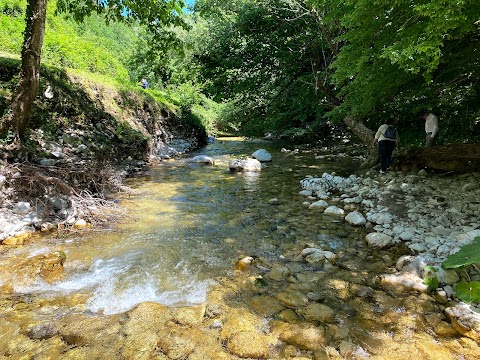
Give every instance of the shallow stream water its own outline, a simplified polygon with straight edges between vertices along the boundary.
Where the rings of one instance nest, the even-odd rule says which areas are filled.
[[[345,358],[362,359],[376,355],[375,359],[394,359],[413,354],[419,359],[467,359],[477,351],[475,343],[434,336],[424,317],[427,313],[435,314],[442,310],[427,295],[409,294],[400,297],[377,288],[374,279],[377,274],[392,271],[399,250],[377,251],[366,248],[364,229],[354,227],[337,218],[325,215],[304,205],[305,197],[298,194],[301,189],[300,181],[309,175],[320,176],[325,172],[347,176],[358,170],[360,162],[349,157],[316,158],[313,151],[280,151],[284,148],[294,150],[294,146],[266,141],[247,141],[237,138],[222,138],[217,141],[182,158],[164,161],[148,170],[145,175],[128,179],[134,194],[120,198],[118,204],[128,210],[128,216],[104,229],[62,237],[45,238],[32,244],[8,251],[0,261],[0,267],[7,267],[18,259],[60,250],[66,253],[64,280],[49,284],[42,281],[31,284],[13,283],[14,294],[2,298],[1,306],[9,323],[4,328],[12,334],[23,333],[31,324],[75,314],[107,315],[125,312],[144,302],[150,301],[166,305],[190,305],[204,303],[211,288],[229,278],[234,279],[235,261],[246,256],[257,256],[267,268],[278,267],[290,273],[274,281],[265,276],[267,283],[232,300],[265,315],[269,318],[295,323],[302,320],[305,303],[298,306],[292,303],[280,306],[278,314],[272,313],[268,302],[284,297],[293,302],[298,294],[312,303],[320,302],[335,310],[334,323],[327,326],[328,344],[340,348],[344,342],[353,349]],[[250,155],[259,148],[267,149],[274,158],[258,173],[231,173],[227,167],[231,159]],[[331,267],[298,260],[301,249],[311,246],[335,252],[340,260]],[[215,166],[196,164],[188,161],[199,153],[215,158]],[[268,301],[264,310],[258,303],[258,294]],[[314,358],[313,352],[304,351],[305,358]],[[468,348],[468,355],[462,357],[464,347]],[[9,341],[0,336],[0,345]]]
[[[135,194],[121,199],[120,205],[128,209],[128,216],[118,224],[111,224],[112,229],[58,241],[52,240],[39,248],[18,249],[15,254],[27,251],[29,256],[61,250],[67,255],[65,280],[52,285],[37,283],[25,288],[15,288],[19,292],[31,294],[82,294],[88,298],[86,306],[89,311],[110,314],[126,311],[142,301],[154,301],[168,305],[182,303],[191,304],[203,302],[208,288],[218,276],[224,276],[232,271],[236,260],[244,256],[260,256],[272,259],[278,258],[288,246],[302,239],[314,241],[320,230],[327,225],[339,226],[330,222],[323,224],[302,205],[304,198],[298,195],[301,180],[307,175],[321,175],[324,171],[347,175],[358,166],[353,160],[318,161],[312,153],[293,154],[281,151],[282,143],[244,141],[239,138],[223,138],[183,158],[165,161],[149,170],[147,175],[130,179],[127,183],[135,190]],[[264,164],[264,169],[258,173],[231,173],[227,166],[233,157],[248,156],[260,148],[265,148],[273,155],[273,162]],[[215,158],[215,167],[188,162],[199,153]],[[331,237],[332,247],[341,246],[338,239]],[[272,206],[268,201],[274,198],[279,199],[279,205]],[[348,231],[340,224],[340,232]]]

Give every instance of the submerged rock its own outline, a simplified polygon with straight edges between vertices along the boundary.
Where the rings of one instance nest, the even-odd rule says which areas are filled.
[[[264,359],[269,357],[270,348],[273,344],[271,338],[265,335],[260,334],[256,332],[243,331],[235,334],[229,339],[227,345],[227,349],[233,354],[238,356],[242,358],[247,358]]]
[[[66,259],[66,255],[61,251],[60,251],[45,255],[44,254],[31,257],[17,264],[10,269],[10,273],[15,277],[15,285],[24,286],[28,286],[39,280],[39,277],[48,283],[52,283],[62,278],[64,271],[63,265]]]
[[[215,165],[215,162],[213,158],[206,155],[198,155],[191,159],[190,162],[195,163],[197,163],[209,165]]]
[[[43,340],[48,339],[58,334],[58,330],[55,324],[49,323],[42,323],[44,324],[40,324],[36,325],[29,329],[28,334],[28,335],[31,339],[38,340]]]
[[[272,333],[278,333],[280,339],[288,344],[296,346],[301,349],[306,350],[319,350],[324,347],[325,337],[325,329],[321,326],[316,326],[312,324],[292,324],[281,322],[277,322],[273,324]]]
[[[333,323],[334,319],[335,311],[327,305],[319,303],[314,303],[308,305],[302,312],[302,314],[306,320],[311,322],[316,321],[327,323]]]

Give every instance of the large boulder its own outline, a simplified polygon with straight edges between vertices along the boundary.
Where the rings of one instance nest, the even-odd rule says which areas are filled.
[[[252,158],[248,158],[250,159],[235,159],[230,162],[229,167],[231,171],[242,172],[260,172],[262,167],[260,161],[257,160]]]
[[[263,149],[258,149],[260,150],[256,150],[251,156],[252,158],[256,159],[261,162],[268,162],[272,161],[272,156],[267,150]]]

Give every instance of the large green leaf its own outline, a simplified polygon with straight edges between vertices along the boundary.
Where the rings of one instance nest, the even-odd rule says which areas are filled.
[[[441,264],[444,269],[452,269],[479,263],[480,265],[480,237],[476,237],[472,243],[464,246],[456,253],[449,256],[446,261]]]
[[[455,287],[456,292],[456,296],[463,301],[467,303],[480,303],[480,282],[476,281],[467,282],[465,281],[460,281]]]

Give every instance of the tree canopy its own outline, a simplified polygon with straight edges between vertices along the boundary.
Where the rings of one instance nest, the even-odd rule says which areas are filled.
[[[392,113],[406,129],[414,126],[418,110],[425,107],[440,113],[444,137],[458,135],[458,123],[470,130],[471,138],[479,137],[479,106],[474,104],[479,95],[479,28],[480,10],[475,0],[451,1],[439,0],[409,1],[328,0],[240,0],[225,2],[214,0],[198,0],[195,5],[197,24],[196,31],[204,35],[197,45],[196,59],[201,66],[201,73],[211,95],[219,99],[234,99],[238,105],[236,115],[245,114],[244,126],[259,130],[312,125],[317,121],[340,120],[352,116],[370,126],[375,126]]]
[[[291,131],[314,135],[325,130],[324,124],[345,122],[363,142],[368,143],[374,129],[389,116],[397,117],[403,140],[412,143],[421,141],[422,133],[416,114],[422,108],[430,109],[440,117],[442,142],[480,140],[480,54],[480,8],[475,0],[378,0],[373,2],[366,0],[196,0],[191,12],[184,13],[185,1],[177,0],[114,0],[92,1],[56,0],[57,12],[79,21],[91,21],[92,14],[103,17],[108,23],[119,22],[131,25],[139,39],[134,46],[128,45],[131,56],[122,60],[134,78],[148,77],[153,87],[178,89],[187,104],[204,104],[211,99],[224,106],[212,106],[219,112],[226,129],[239,129],[250,135],[257,135],[267,131]]]
[[[182,0],[143,0],[139,1],[127,0],[105,0],[99,1],[79,0],[58,0],[56,9],[57,13],[66,13],[74,19],[80,22],[93,13],[103,14],[108,22],[113,21],[128,22],[144,26],[149,31],[156,35],[151,37],[152,43],[159,48],[164,48],[172,36],[165,26],[181,26],[185,25],[181,17],[182,9],[185,5]],[[1,126],[4,134],[8,128],[15,130],[17,140],[21,140],[27,128],[28,118],[28,113],[39,87],[41,52],[44,39],[48,0],[26,0],[24,39],[22,49],[22,67],[17,88],[14,95],[8,120]]]

